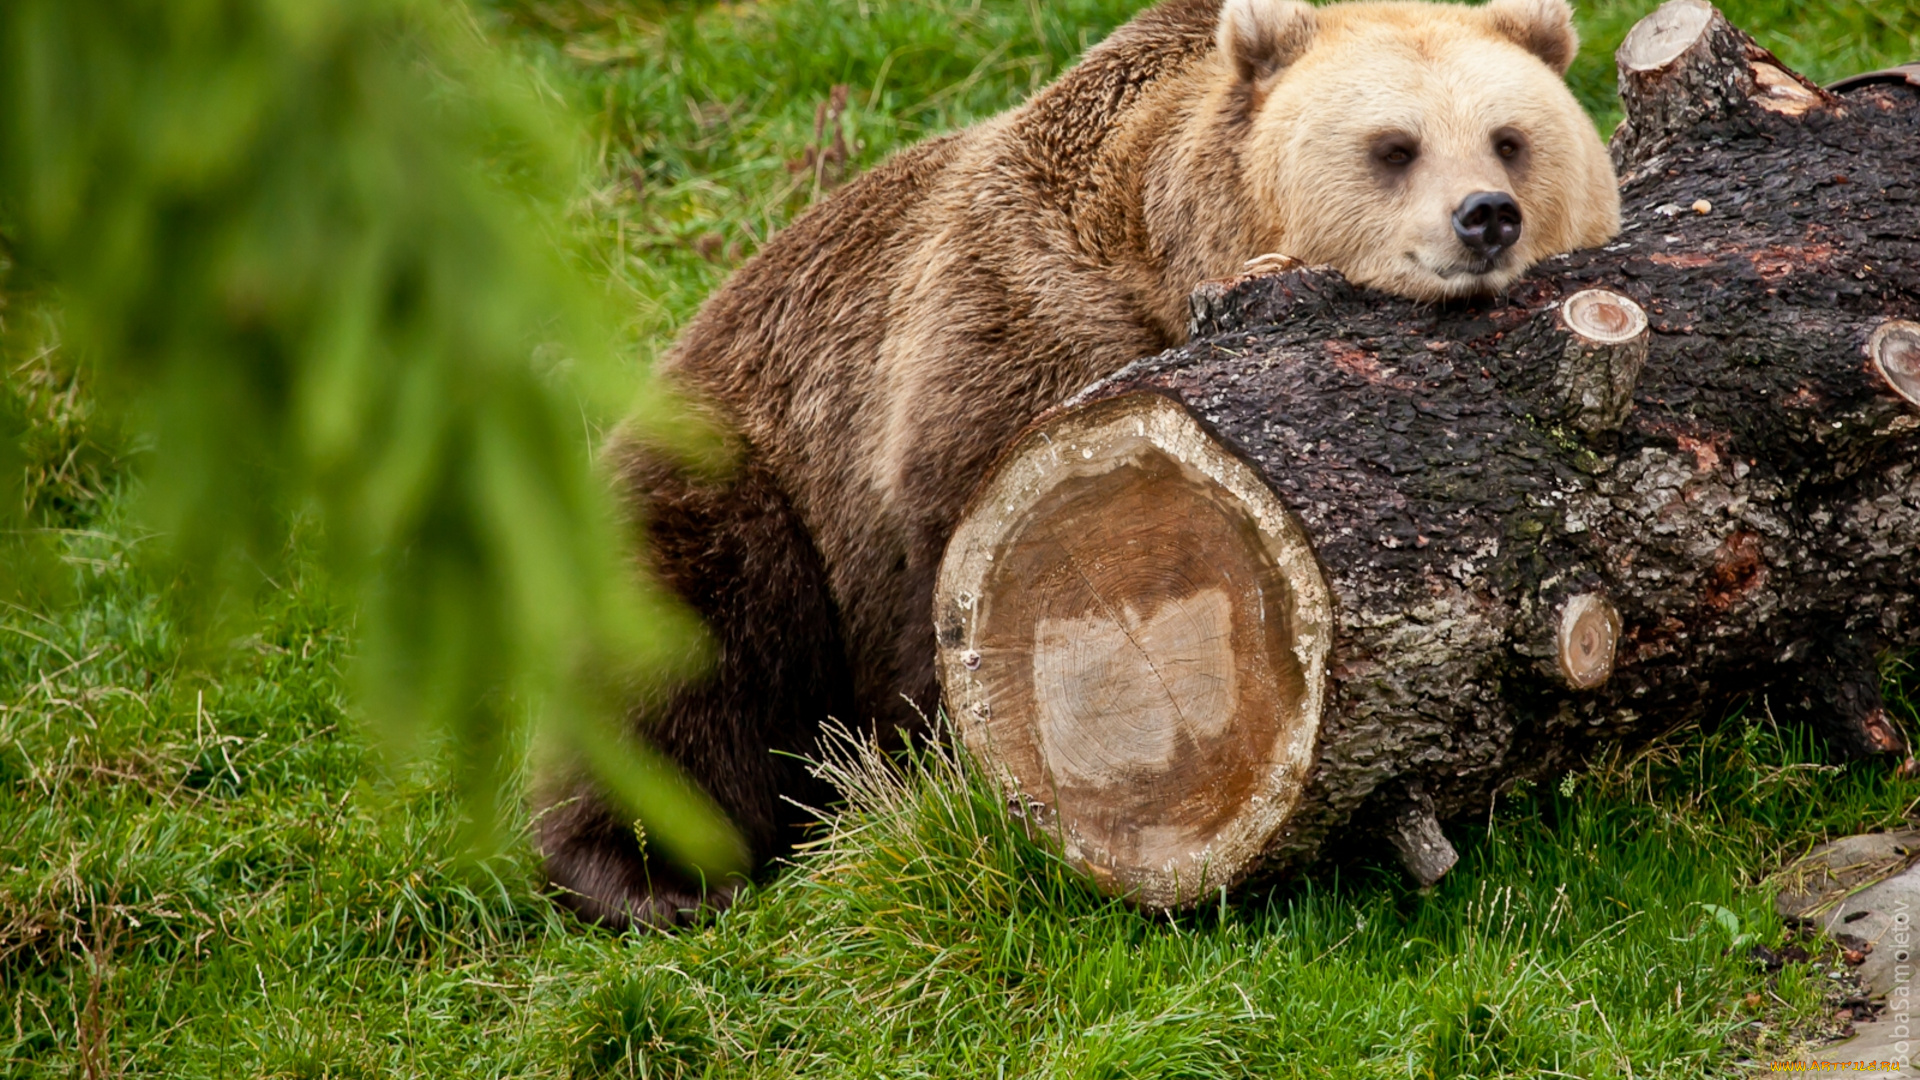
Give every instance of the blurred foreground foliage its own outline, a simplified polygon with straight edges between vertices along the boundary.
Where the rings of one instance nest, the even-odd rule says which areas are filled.
[[[475,840],[486,838],[529,714],[549,745],[588,761],[677,857],[716,872],[739,865],[738,840],[664,761],[622,740],[613,721],[621,687],[700,664],[705,645],[693,616],[632,571],[616,509],[591,454],[597,433],[623,417],[665,443],[713,451],[621,357],[618,316],[573,249],[566,202],[579,191],[586,144],[573,119],[489,44],[461,5],[422,0],[12,0],[0,7],[0,215],[11,392],[0,438],[8,478],[14,586],[36,588],[35,527],[58,523],[59,501],[100,487],[79,474],[113,455],[88,442],[78,387],[83,382],[152,449],[139,455],[143,514],[169,564],[187,575],[188,617],[207,632],[229,632],[237,588],[275,579],[296,528],[317,534],[329,575],[358,613],[358,682],[367,712],[400,748],[451,745]],[[76,360],[51,360],[62,340]]]

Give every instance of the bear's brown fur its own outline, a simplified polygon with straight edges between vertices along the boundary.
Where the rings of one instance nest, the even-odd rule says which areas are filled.
[[[1168,0],[1136,17],[1020,109],[899,153],[783,230],[709,299],[664,364],[667,377],[717,410],[745,444],[744,465],[724,482],[699,483],[632,444],[613,448],[648,529],[650,564],[708,620],[720,647],[717,670],[640,715],[638,728],[730,812],[758,859],[780,852],[805,816],[781,797],[817,806],[821,793],[790,754],[810,754],[828,715],[887,731],[919,727],[938,702],[929,598],[937,566],[966,498],[999,449],[1040,412],[1133,359],[1182,343],[1190,289],[1269,251],[1336,266],[1356,281],[1425,299],[1496,290],[1542,255],[1605,241],[1618,229],[1618,200],[1603,146],[1559,78],[1576,45],[1565,0],[1497,0],[1482,9],[1415,3],[1352,3],[1317,9],[1288,0]],[[589,784],[563,781],[547,788],[540,843],[564,902],[608,924],[675,922],[700,904],[725,900],[653,860]],[[1523,219],[1518,241],[1470,252],[1451,217],[1467,196],[1490,190],[1510,195]]]

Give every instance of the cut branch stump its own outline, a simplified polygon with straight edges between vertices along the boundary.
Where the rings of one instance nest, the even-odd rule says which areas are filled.
[[[954,534],[935,589],[935,626],[946,706],[967,746],[1005,784],[1010,804],[1105,889],[1154,908],[1191,904],[1257,872],[1287,873],[1326,853],[1396,852],[1417,884],[1432,884],[1455,862],[1440,823],[1485,812],[1499,791],[1576,766],[1603,744],[1635,746],[1754,692],[1777,714],[1805,719],[1841,754],[1907,753],[1874,679],[1877,652],[1920,642],[1920,88],[1876,79],[1838,96],[1807,83],[1700,0],[1673,0],[1635,28],[1619,53],[1625,118],[1612,146],[1622,175],[1625,230],[1613,245],[1550,259],[1497,300],[1432,307],[1382,296],[1285,259],[1194,293],[1192,343],[1134,364],[1043,417],[1004,453]]]

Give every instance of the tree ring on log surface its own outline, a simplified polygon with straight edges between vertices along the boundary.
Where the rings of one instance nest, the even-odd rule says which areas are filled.
[[[1878,373],[1897,394],[1910,404],[1920,406],[1920,323],[1903,320],[1889,320],[1878,327],[1869,338],[1868,351]]]
[[[1006,451],[978,491],[947,548],[933,596],[939,665],[947,710],[968,750],[1010,790],[1008,798],[1105,891],[1157,909],[1189,904],[1242,878],[1259,860],[1299,800],[1316,752],[1333,630],[1331,593],[1307,537],[1293,515],[1251,467],[1226,449],[1179,404],[1145,391],[1046,416]]]
[[[1598,344],[1614,345],[1630,341],[1646,333],[1648,329],[1648,319],[1643,309],[1629,297],[1604,289],[1585,289],[1570,296],[1563,305],[1563,317],[1570,330]]]
[[[1622,624],[1617,608],[1603,596],[1593,593],[1583,593],[1570,598],[1562,610],[1556,641],[1556,652],[1561,673],[1571,688],[1585,690],[1600,686],[1612,675]]]
[[[1671,0],[1634,25],[1623,41],[1617,54],[1617,62],[1630,70],[1640,72],[1656,71],[1670,64],[1687,52],[1696,43],[1712,19],[1715,8],[1704,0]]]

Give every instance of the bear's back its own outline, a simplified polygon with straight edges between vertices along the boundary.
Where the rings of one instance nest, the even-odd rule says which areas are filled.
[[[666,358],[663,371],[684,387],[721,406],[751,443],[762,429],[784,427],[792,400],[809,391],[806,369],[835,354],[870,354],[882,334],[893,256],[913,241],[907,225],[962,148],[968,132],[920,143],[888,158],[780,231],[708,298]]]
[[[1172,0],[1141,13],[1025,105],[991,120],[902,150],[811,209],[777,234],[708,299],[667,360],[667,370],[734,413],[751,443],[757,432],[787,431],[791,403],[810,392],[808,370],[870,362],[886,330],[887,297],[903,276],[913,275],[912,252],[929,233],[955,231],[956,204],[979,198],[988,189],[1002,196],[1004,235],[1016,236],[1010,218],[1043,216],[1095,231],[1113,224],[1118,208],[1100,205],[1118,193],[1096,189],[1104,155],[1124,116],[1152,86],[1210,51],[1220,0]],[[1017,256],[994,237],[973,235],[974,256],[988,261]],[[929,205],[938,195],[963,192],[970,198]],[[810,413],[823,403],[808,399]]]

